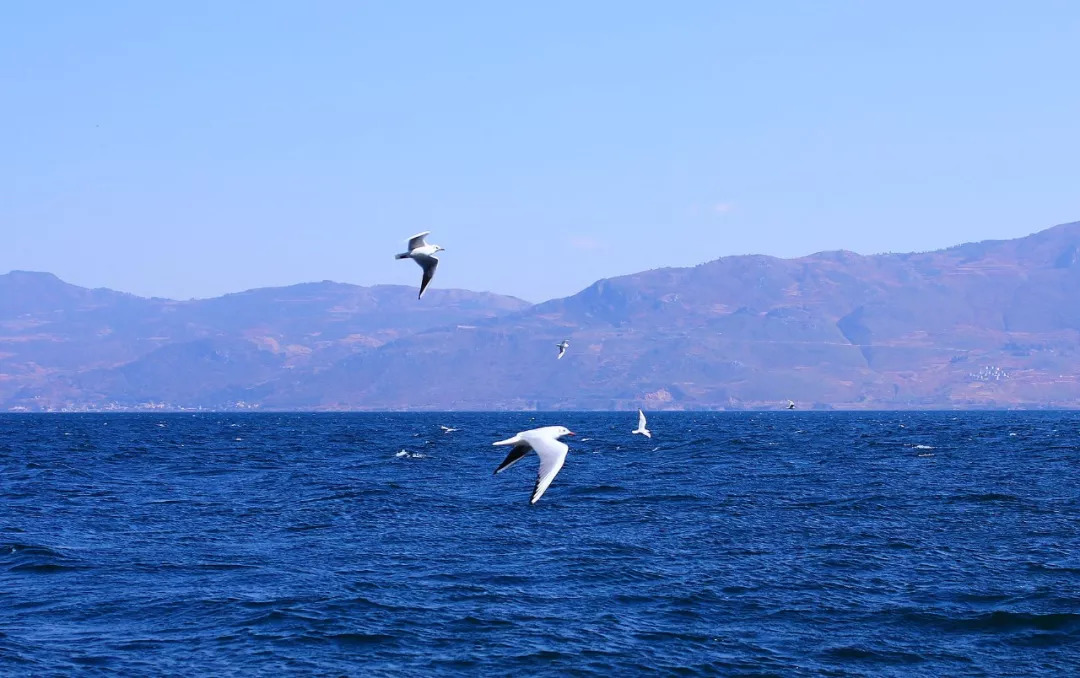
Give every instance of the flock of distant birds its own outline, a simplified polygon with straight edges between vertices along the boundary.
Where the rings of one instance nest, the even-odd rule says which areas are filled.
[[[575,436],[573,432],[562,426],[547,426],[520,432],[510,438],[492,443],[496,446],[512,446],[506,457],[495,470],[494,475],[503,472],[519,461],[530,452],[535,452],[540,460],[536,483],[530,499],[530,504],[535,504],[546,491],[564,464],[569,447],[559,439],[564,436]],[[442,246],[427,243],[426,238],[431,231],[426,231],[408,238],[408,251],[396,255],[395,259],[413,259],[423,270],[418,299],[421,299],[433,278],[439,263],[437,252],[446,250]],[[651,433],[646,427],[646,418],[643,411],[639,409],[638,427],[631,432],[651,439]],[[570,343],[565,339],[556,346],[558,350],[557,359],[562,359]],[[455,432],[456,428],[441,426],[445,433]],[[787,409],[795,409],[795,403],[789,399]]]

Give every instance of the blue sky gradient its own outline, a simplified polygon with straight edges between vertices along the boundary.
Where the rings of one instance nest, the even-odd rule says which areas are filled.
[[[209,2],[9,3],[0,8],[0,231],[0,269],[46,270],[81,285],[178,298],[203,297],[255,287],[328,279],[359,284],[418,284],[419,268],[393,259],[409,235],[425,229],[446,249],[434,286],[491,290],[537,301],[574,293],[597,278],[750,252],[790,257],[839,247],[863,253],[933,249],[970,240],[1017,237],[1080,217],[1080,4],[1071,2],[684,2],[394,2]]]

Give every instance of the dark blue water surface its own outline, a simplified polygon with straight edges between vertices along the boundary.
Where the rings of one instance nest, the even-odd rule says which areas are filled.
[[[185,414],[0,416],[0,675],[174,675],[617,674],[835,676],[1078,675],[1080,658],[1080,413],[657,413],[650,416],[653,440],[630,435],[637,414]],[[578,432],[564,469],[537,505],[528,505],[537,467],[534,455],[498,477],[491,472],[507,451],[489,444],[528,427],[562,424]]]

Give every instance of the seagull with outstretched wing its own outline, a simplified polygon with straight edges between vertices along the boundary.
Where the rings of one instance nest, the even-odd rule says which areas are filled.
[[[396,255],[396,259],[412,258],[422,269],[423,273],[418,299],[422,297],[433,277],[440,260],[434,255],[439,251],[446,251],[442,246],[427,244],[425,238],[431,231],[425,231],[411,237],[408,242],[408,251]]]
[[[561,359],[565,353],[569,345],[568,341],[564,339],[561,343],[555,345],[559,350],[557,357],[557,359]]]
[[[531,451],[535,451],[540,460],[536,483],[529,504],[535,504],[548,488],[563,466],[569,449],[567,445],[558,439],[563,436],[575,434],[563,426],[549,426],[521,432],[510,438],[492,444],[497,446],[514,445],[509,453],[493,473],[497,474],[506,470],[516,463]]]
[[[637,429],[632,431],[632,434],[641,434],[648,438],[651,438],[651,433],[646,427],[646,418],[642,411],[639,408],[639,416],[638,425]]]

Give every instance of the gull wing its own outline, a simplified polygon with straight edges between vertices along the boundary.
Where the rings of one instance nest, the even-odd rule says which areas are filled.
[[[421,298],[433,277],[439,262],[439,258],[428,255],[417,255],[412,258],[423,268],[423,275],[418,298]]]
[[[537,481],[530,501],[533,505],[543,495],[564,464],[569,447],[565,444],[553,438],[540,437],[530,440],[532,447],[540,458]]]
[[[493,474],[497,474],[509,468],[531,451],[532,447],[527,443],[522,442],[514,446],[503,461],[499,465],[495,470]]]
[[[408,250],[411,252],[418,247],[422,247],[427,245],[428,241],[424,240],[432,231],[425,231],[422,233],[418,233],[411,238],[408,239]]]
[[[409,251],[415,250],[419,247],[427,246],[426,245],[425,237],[430,234],[430,231],[426,231],[410,237],[408,243],[408,247]]]
[[[639,416],[638,429],[644,431],[646,428],[646,418],[642,410],[639,409]]]

